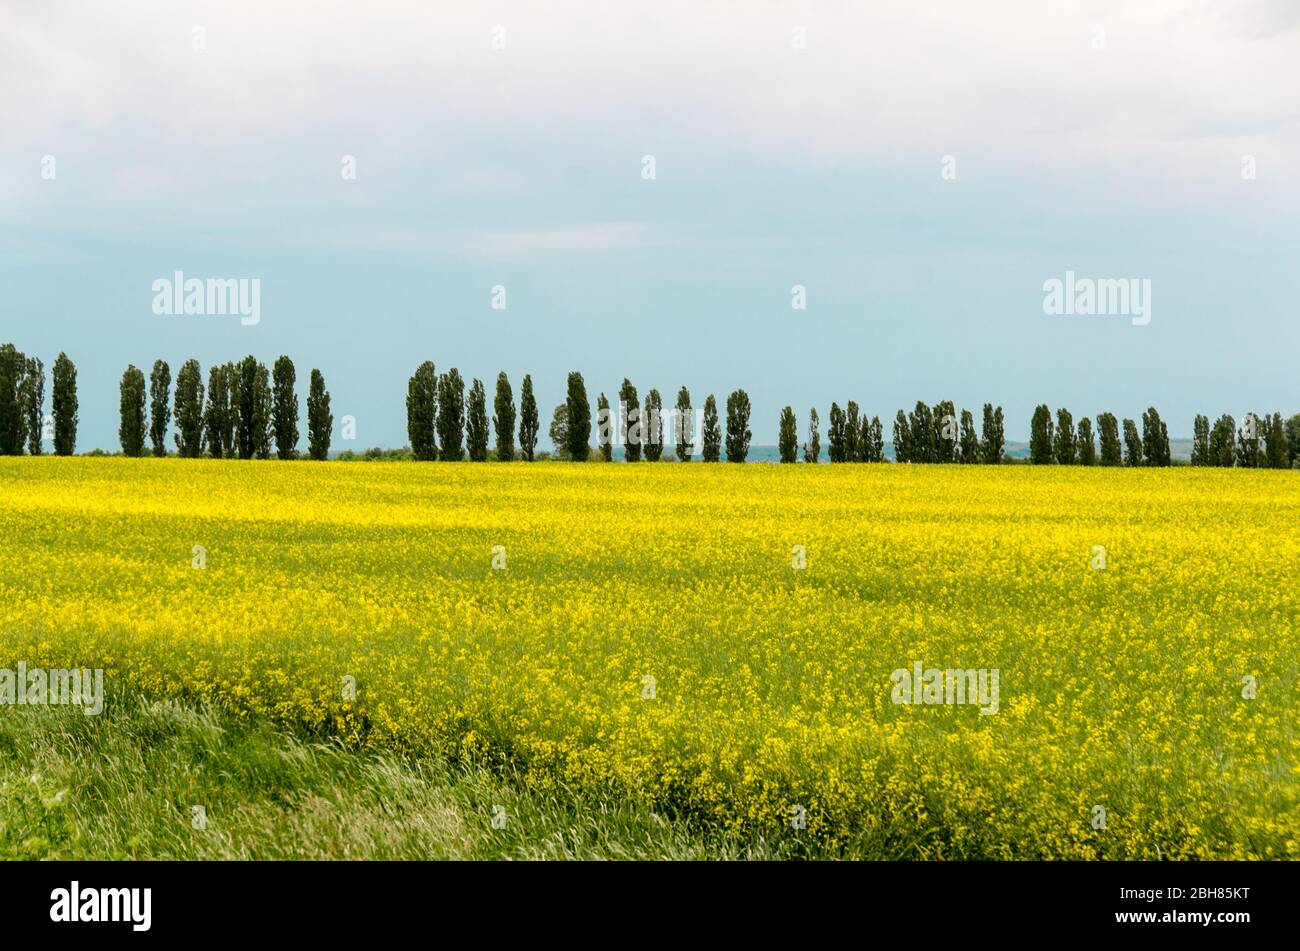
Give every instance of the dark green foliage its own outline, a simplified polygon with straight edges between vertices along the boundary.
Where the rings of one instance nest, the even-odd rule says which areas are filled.
[[[498,461],[506,462],[513,461],[515,457],[515,443],[514,430],[516,419],[516,412],[512,388],[504,370],[498,375],[494,397],[494,411],[493,422],[496,438],[496,455]]]
[[[26,433],[25,417],[22,398],[23,381],[26,373],[26,357],[11,344],[0,345],[0,455],[22,455]]]
[[[722,437],[716,401],[711,393],[706,399],[703,416],[702,449],[702,461],[715,463],[720,461]]]
[[[846,406],[843,425],[843,436],[842,461],[847,462],[861,462],[861,450],[859,445],[861,437],[861,422],[859,405],[851,399]]]
[[[1135,423],[1130,419],[1123,419],[1124,445],[1125,454],[1124,459],[1125,465],[1132,467],[1141,466],[1143,462],[1143,445]]]
[[[1274,413],[1269,420],[1268,428],[1264,436],[1264,455],[1266,464],[1270,468],[1289,468],[1288,443],[1284,422],[1280,413]]]
[[[1236,423],[1234,418],[1230,415],[1224,414],[1219,417],[1211,431],[1210,442],[1210,459],[1209,464],[1218,467],[1232,467],[1235,463],[1235,445]]]
[[[26,361],[24,374],[19,390],[21,409],[24,418],[28,453],[33,456],[43,455],[42,439],[44,426],[43,414],[44,402],[44,369],[42,361],[36,357],[29,357]]]
[[[1101,466],[1119,466],[1122,462],[1122,450],[1119,432],[1119,426],[1117,418],[1112,413],[1104,412],[1097,417],[1099,440],[1099,458]]]
[[[409,380],[406,401],[408,441],[415,459],[419,461],[432,461],[437,459],[438,451],[436,435],[438,379],[434,362],[424,361]]]
[[[792,407],[786,406],[781,413],[779,423],[779,436],[778,443],[780,462],[785,463],[796,463],[798,458],[798,445],[797,422]]]
[[[1075,461],[1076,447],[1076,438],[1072,414],[1067,410],[1062,408],[1057,411],[1057,423],[1054,437],[1053,454],[1056,463],[1062,465],[1073,465]]]
[[[883,427],[881,421],[878,416],[873,416],[870,422],[866,427],[868,452],[865,461],[879,463],[885,461],[884,452]]]
[[[913,453],[910,422],[902,409],[897,412],[893,427],[893,440],[896,463],[913,463]]]
[[[298,454],[297,446],[299,439],[299,404],[295,389],[296,383],[296,371],[292,360],[285,354],[276,359],[273,370],[273,392],[272,421],[277,457],[282,460],[295,459]]]
[[[1300,459],[1300,414],[1294,414],[1286,420],[1285,427],[1288,449],[1288,466],[1294,468]]]
[[[1039,465],[1052,463],[1054,456],[1054,430],[1050,408],[1045,404],[1040,404],[1035,410],[1031,421],[1030,458],[1031,463]]]
[[[938,459],[937,439],[938,433],[931,408],[922,401],[918,401],[911,415],[909,428],[910,436],[909,461],[916,463],[933,463]]]
[[[990,404],[986,403],[983,408],[981,445],[982,461],[986,464],[1001,465],[1004,459],[1005,443],[1003,412],[1001,405],[995,408]]]
[[[619,390],[620,408],[620,437],[625,449],[625,461],[630,462],[640,462],[644,428],[641,418],[638,394],[635,386],[626,377]]]
[[[1210,424],[1207,416],[1197,414],[1194,420],[1194,432],[1190,463],[1194,466],[1210,466]]]
[[[464,383],[457,368],[452,368],[448,373],[442,374],[439,380],[437,404],[437,427],[440,458],[444,461],[460,461],[465,457],[463,444],[465,420]]]
[[[204,447],[204,387],[200,365],[196,359],[189,359],[183,364],[176,377],[173,414],[176,426],[174,438],[178,454],[186,458],[197,458],[202,455]]]
[[[658,462],[663,453],[664,433],[662,414],[662,398],[657,389],[652,388],[647,394],[643,412],[642,429],[645,459],[649,462]]]
[[[568,410],[567,403],[562,403],[555,406],[548,434],[555,449],[556,457],[565,460],[571,459],[568,437]]]
[[[1245,468],[1254,468],[1260,466],[1261,456],[1261,427],[1259,418],[1254,412],[1248,412],[1243,419],[1242,425],[1237,434],[1236,457],[1236,465]]]
[[[208,452],[214,458],[222,458],[227,450],[228,419],[230,412],[229,385],[229,375],[226,365],[212,366],[209,371],[206,405],[203,422]]]
[[[133,365],[129,365],[122,377],[120,385],[120,414],[119,437],[122,453],[129,457],[138,457],[143,454],[146,432],[145,395],[145,379],[142,371]]]
[[[968,410],[962,409],[960,423],[960,444],[959,461],[963,464],[977,464],[980,460],[980,446],[974,425],[973,414]]]
[[[568,413],[567,436],[569,453],[574,462],[587,462],[590,450],[590,440],[592,428],[591,410],[581,372],[573,371],[568,374],[566,404]]]
[[[953,401],[941,401],[932,408],[932,424],[934,428],[934,461],[940,463],[953,463],[957,457],[960,436],[959,423]]]
[[[473,462],[483,462],[487,460],[489,441],[489,425],[486,406],[486,392],[481,380],[474,378],[470,388],[467,409],[466,434],[466,444],[469,460]]]
[[[820,451],[819,418],[816,408],[812,407],[810,411],[809,419],[808,440],[804,446],[803,454],[805,463],[819,463]]]
[[[264,363],[256,362],[253,384],[251,430],[251,446],[253,456],[258,459],[270,459],[273,394],[268,370]]]
[[[597,445],[603,462],[612,462],[613,454],[613,428],[614,424],[608,399],[602,391],[597,398]]]
[[[225,364],[226,388],[228,408],[225,418],[225,431],[223,439],[226,458],[239,458],[240,403],[240,383],[241,379],[240,364],[233,362]]]
[[[1078,465],[1087,466],[1095,466],[1097,462],[1097,452],[1090,418],[1084,417],[1080,419],[1077,430],[1076,443],[1076,461]]]
[[[330,407],[330,395],[326,387],[323,376],[318,369],[313,368],[311,372],[307,408],[309,455],[312,460],[322,461],[327,459],[332,436],[333,418]]]
[[[750,400],[744,390],[739,389],[732,392],[727,398],[727,413],[726,436],[727,458],[729,462],[742,463],[746,460],[752,434],[748,427],[751,410]]]
[[[153,456],[162,457],[166,455],[166,437],[170,421],[170,391],[171,377],[169,365],[164,360],[156,360],[151,372],[149,382],[149,392],[150,414],[149,433]]]
[[[830,410],[827,436],[828,440],[828,456],[831,463],[838,463],[846,461],[846,421],[845,414],[834,401]]]
[[[1149,407],[1142,417],[1142,432],[1143,454],[1145,466],[1166,467],[1171,464],[1171,455],[1166,424],[1162,421],[1155,407]]]
[[[539,415],[530,375],[525,375],[521,388],[519,441],[520,451],[526,461],[533,463],[540,425]]]
[[[676,402],[675,429],[676,442],[675,449],[677,461],[688,462],[695,450],[699,438],[694,429],[694,417],[689,390],[684,386],[679,389]]]
[[[77,374],[75,364],[62,351],[56,360],[53,371],[52,412],[54,419],[54,438],[55,454],[63,456],[71,456],[75,450],[78,421]]]

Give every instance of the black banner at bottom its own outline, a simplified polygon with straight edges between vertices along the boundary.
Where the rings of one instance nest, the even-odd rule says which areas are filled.
[[[6,935],[47,934],[82,938],[102,933],[130,940],[264,936],[368,940],[433,924],[481,929],[490,937],[589,934],[607,940],[665,938],[689,926],[693,939],[716,934],[732,941],[752,936],[769,940],[788,930],[808,940],[848,932],[873,941],[890,936],[911,940],[928,933],[943,940],[979,941],[1033,927],[1041,937],[1108,935],[1220,942],[1294,931],[1297,866],[1293,863],[553,863],[67,863],[0,863],[0,882]]]

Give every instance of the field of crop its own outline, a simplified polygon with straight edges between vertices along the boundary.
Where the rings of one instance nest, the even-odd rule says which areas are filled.
[[[528,790],[612,794],[706,829],[806,839],[835,855],[918,858],[1300,858],[1300,483],[1290,471],[853,465],[849,466],[304,463],[134,459],[0,458],[0,666],[103,667],[116,689],[207,704],[363,746],[511,770]],[[997,704],[897,704],[892,672],[923,667],[997,670]]]

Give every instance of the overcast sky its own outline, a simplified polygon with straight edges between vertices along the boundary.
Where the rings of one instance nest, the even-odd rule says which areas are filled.
[[[697,398],[743,386],[753,398],[755,442],[774,443],[779,408],[793,403],[804,427],[808,407],[853,399],[885,421],[917,400],[1004,404],[1009,439],[1025,439],[1034,403],[1135,417],[1154,402],[1176,435],[1189,435],[1195,412],[1300,411],[1300,4],[1290,0],[781,2],[706,2],[348,3],[126,1],[110,4],[0,3],[0,336],[48,363],[64,349],[80,367],[82,448],[116,448],[117,381],[127,363],[180,362],[294,356],[302,385],[312,365],[325,372],[338,416],[357,417],[357,447],[405,443],[405,381],[422,359],[485,381],[532,372],[547,420],[570,368],[584,371],[592,401],[627,377],[671,401],[683,383]],[[260,279],[261,319],[156,316],[151,284],[179,269],[189,277]],[[1070,270],[1080,277],[1151,280],[1151,319],[1045,315],[1043,283]],[[506,287],[506,310],[490,307],[493,285]],[[793,285],[806,287],[807,309],[791,308]],[[356,179],[341,175],[345,155],[355,157]]]

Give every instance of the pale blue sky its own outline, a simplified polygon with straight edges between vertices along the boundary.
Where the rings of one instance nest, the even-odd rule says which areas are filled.
[[[252,353],[269,363],[281,353],[326,375],[337,416],[356,415],[359,447],[405,443],[405,381],[423,358],[485,381],[532,372],[546,419],[571,368],[583,371],[591,394],[614,393],[624,376],[671,399],[682,383],[701,401],[743,385],[753,398],[755,441],[774,443],[780,406],[793,403],[804,428],[808,406],[853,399],[884,420],[918,400],[1004,405],[1009,439],[1025,439],[1034,403],[1135,417],[1153,402],[1183,436],[1196,412],[1299,411],[1300,5],[1278,2],[768,3],[530,4],[163,3],[134,0],[111,14],[70,3],[0,7],[0,337],[47,361],[66,349],[80,367],[82,448],[116,448],[117,382],[126,364],[217,362]],[[260,278],[262,321],[154,315],[150,284],[180,268],[187,276]],[[1082,276],[1152,280],[1152,320],[1044,316],[1042,283],[1070,269]],[[790,309],[793,284],[807,287],[808,310]],[[488,306],[495,284],[508,288],[504,313]],[[356,156],[356,181],[341,178],[341,156]],[[956,157],[956,180],[940,178],[943,156]],[[644,154],[656,157],[656,180],[641,178]],[[1256,178],[1242,179],[1243,156],[1254,157]],[[41,177],[45,155],[55,158],[55,179]]]

